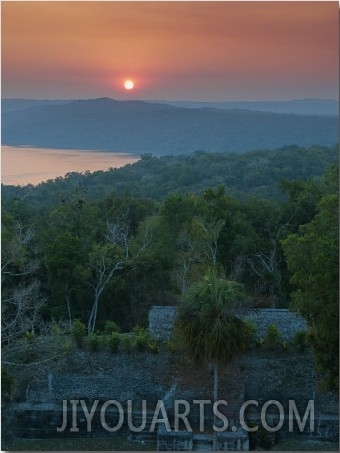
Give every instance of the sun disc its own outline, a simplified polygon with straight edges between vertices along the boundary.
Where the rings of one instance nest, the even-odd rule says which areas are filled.
[[[129,90],[133,89],[134,86],[134,82],[131,80],[126,80],[124,83],[124,85],[125,89]]]

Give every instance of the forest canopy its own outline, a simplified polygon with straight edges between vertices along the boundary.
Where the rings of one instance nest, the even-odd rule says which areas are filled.
[[[338,146],[330,147],[317,146],[304,148],[293,145],[274,150],[259,150],[242,154],[232,153],[216,153],[200,151],[187,155],[157,157],[151,154],[142,154],[140,161],[120,168],[103,171],[80,173],[72,173],[34,186],[30,185],[22,187],[10,186],[2,186],[2,196],[5,200],[17,197],[23,198],[32,206],[56,204],[68,198],[70,193],[81,189],[89,200],[99,199],[113,191],[121,195],[127,192],[135,197],[161,201],[167,195],[175,192],[180,193],[193,192],[202,194],[206,188],[223,185],[227,193],[238,198],[255,197],[269,199],[282,199],[283,195],[277,185],[282,178],[287,180],[312,178],[318,181],[328,166],[338,162]]]
[[[27,332],[42,332],[48,323],[61,322],[70,327],[77,320],[83,322],[89,334],[102,331],[108,321],[116,323],[124,332],[138,325],[146,326],[149,308],[153,305],[176,305],[185,291],[212,268],[242,285],[250,296],[253,307],[291,307],[301,312],[309,323],[316,360],[328,388],[336,388],[337,369],[334,365],[338,352],[338,218],[335,211],[338,204],[338,170],[336,149],[319,147],[308,148],[289,147],[275,151],[258,151],[240,155],[197,152],[189,156],[158,158],[148,155],[135,164],[118,170],[81,174],[74,174],[38,185],[22,187],[2,186],[2,342],[9,343],[21,337]]]

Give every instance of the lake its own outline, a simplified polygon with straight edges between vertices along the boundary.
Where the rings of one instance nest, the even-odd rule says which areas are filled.
[[[80,172],[102,170],[107,170],[110,168],[118,168],[130,163],[134,163],[141,158],[133,154],[125,153],[105,152],[82,150],[54,149],[37,148],[26,146],[17,147],[9,146],[1,146],[1,180],[3,184],[12,185],[24,185],[31,184],[35,185],[41,182],[61,176],[65,176],[69,172]]]

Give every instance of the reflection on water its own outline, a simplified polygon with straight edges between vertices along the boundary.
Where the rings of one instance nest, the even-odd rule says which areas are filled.
[[[3,184],[18,185],[35,184],[64,175],[69,172],[84,172],[88,170],[91,172],[98,170],[106,170],[110,168],[119,168],[129,163],[133,163],[139,160],[138,156],[126,153],[100,152],[95,151],[69,150],[50,149],[29,147],[23,147],[1,146],[1,180]]]

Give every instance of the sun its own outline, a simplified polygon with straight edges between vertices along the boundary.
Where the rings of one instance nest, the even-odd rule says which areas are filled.
[[[134,87],[134,83],[133,81],[129,79],[128,81],[127,79],[124,83],[124,86],[126,90],[132,90]]]

